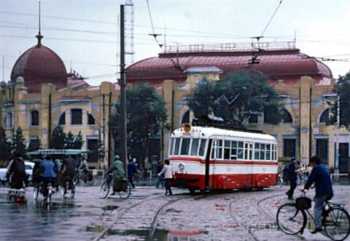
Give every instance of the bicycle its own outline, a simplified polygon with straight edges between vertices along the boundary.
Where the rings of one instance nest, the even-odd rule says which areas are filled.
[[[306,197],[304,192],[304,196],[299,197],[292,203],[287,203],[280,206],[277,212],[276,218],[276,222],[279,229],[286,234],[291,235],[303,234],[305,228],[309,217],[314,221],[314,217],[309,210],[311,207],[312,200],[310,198]],[[323,230],[321,233],[332,240],[336,241],[340,241],[344,240],[349,236],[350,232],[350,217],[348,213],[343,206],[343,205],[327,201],[323,209],[322,218],[322,226]]]
[[[104,199],[109,197],[110,195],[111,190],[113,190],[114,183],[113,178],[113,174],[110,172],[108,172],[104,174],[104,175],[102,183],[100,187],[100,189],[102,193],[102,198]],[[131,188],[128,181],[124,180],[121,180],[116,186],[114,191],[118,194],[120,198],[124,199],[128,198],[131,194]]]

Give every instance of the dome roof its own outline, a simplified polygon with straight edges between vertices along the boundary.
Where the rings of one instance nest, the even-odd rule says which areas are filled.
[[[53,51],[49,48],[41,44],[39,44],[24,52],[17,60],[12,70],[11,77],[11,81],[16,82],[18,77],[22,77],[24,80],[24,84],[28,89],[29,92],[41,92],[41,85],[44,83],[51,83],[55,85],[59,89],[65,87],[67,84],[67,74],[65,66],[63,62],[59,56]]]
[[[302,53],[297,49],[288,49],[284,50],[267,50],[263,51],[257,55],[258,64],[249,64],[255,53],[251,51],[228,52],[197,52],[183,53],[179,52],[175,53],[164,53],[159,55],[159,57],[153,57],[139,61],[128,67],[127,72],[128,81],[132,82],[143,81],[151,81],[155,82],[170,79],[181,81],[186,80],[186,70],[195,67],[216,67],[222,70],[222,75],[245,68],[250,68],[263,72],[271,81],[281,79],[293,82],[303,76],[309,76],[319,81],[325,78],[332,78],[332,73],[328,67],[317,59],[308,56]]]

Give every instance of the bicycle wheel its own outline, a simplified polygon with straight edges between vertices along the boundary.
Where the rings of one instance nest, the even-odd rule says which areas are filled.
[[[127,183],[125,188],[124,189],[126,190],[120,191],[118,193],[119,197],[123,199],[125,199],[129,197],[131,193],[131,188],[129,183]]]
[[[102,198],[104,198],[104,199],[108,197],[110,192],[110,186],[105,180],[101,185],[100,190],[102,194]]]
[[[283,205],[278,209],[276,217],[276,222],[279,228],[280,229],[285,233],[290,235],[294,235],[300,233],[305,228],[307,219],[306,215],[304,210],[299,210],[297,209],[295,204],[291,203],[288,203]]]
[[[323,222],[324,230],[327,236],[331,239],[335,241],[340,241],[344,240],[349,236],[350,232],[350,217],[346,210],[342,208],[338,207],[332,207],[325,218]]]

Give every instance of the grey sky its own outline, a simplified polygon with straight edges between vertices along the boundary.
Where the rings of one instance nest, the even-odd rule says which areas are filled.
[[[120,0],[42,0],[42,32],[44,36],[43,43],[54,50],[64,61],[67,69],[73,68],[83,75],[92,77],[89,81],[92,85],[104,80],[114,80],[113,73],[117,72],[117,54],[119,43],[117,43],[118,20]],[[249,37],[259,35],[263,29],[280,0],[149,0],[157,33],[166,33],[167,44],[186,43],[214,43],[251,41]],[[292,40],[296,33],[297,45],[301,51],[312,56],[327,56],[335,58],[350,58],[350,44],[347,19],[350,9],[350,2],[346,0],[284,0],[277,14],[265,34],[268,40]],[[5,79],[8,80],[12,66],[21,53],[36,43],[34,36],[37,31],[37,13],[37,0],[1,0],[0,15],[0,55],[5,57]],[[155,56],[160,51],[155,42],[148,34],[152,32],[146,4],[146,0],[134,0],[135,10],[135,60]],[[327,62],[333,72],[334,76],[345,73],[349,70],[350,62]],[[158,39],[163,42],[163,36]],[[93,77],[107,74],[106,76]]]

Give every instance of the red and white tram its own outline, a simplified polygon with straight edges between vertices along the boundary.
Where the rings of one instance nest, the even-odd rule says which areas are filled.
[[[190,190],[236,189],[259,188],[265,188],[276,184],[278,171],[277,152],[277,141],[273,136],[266,134],[228,130],[211,127],[192,127],[188,125],[173,131],[171,135],[169,151],[169,160],[175,175],[174,185],[180,187],[184,187]]]

